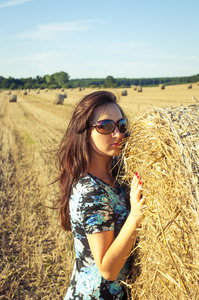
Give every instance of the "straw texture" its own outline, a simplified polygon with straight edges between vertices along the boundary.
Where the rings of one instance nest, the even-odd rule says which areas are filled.
[[[135,262],[132,269],[134,279],[126,283],[131,287],[132,299],[181,299],[199,299],[199,105],[158,108],[153,108],[140,117],[134,120],[130,128],[130,135],[124,147],[122,155],[125,162],[125,174],[124,179],[129,185],[136,170],[140,174],[143,182],[143,196],[146,196],[146,205],[138,236],[139,242],[134,252]]]

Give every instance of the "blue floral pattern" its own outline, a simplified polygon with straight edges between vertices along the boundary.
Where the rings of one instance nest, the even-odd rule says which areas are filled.
[[[70,284],[65,297],[64,300],[112,300],[127,299],[127,294],[124,286],[120,280],[124,281],[129,274],[131,265],[130,258],[128,258],[124,266],[115,281],[109,281],[103,278],[100,273],[95,262],[90,249],[87,238],[88,234],[105,231],[114,231],[115,238],[117,236],[125,221],[129,213],[129,209],[125,197],[124,189],[116,181],[116,190],[98,178],[90,174],[88,174],[72,186],[70,201],[70,215],[76,255],[73,272],[71,277]]]

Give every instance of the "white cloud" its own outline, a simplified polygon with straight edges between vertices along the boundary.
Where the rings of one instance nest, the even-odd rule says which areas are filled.
[[[166,59],[171,61],[175,60],[173,61],[181,61],[179,60],[184,61],[184,60],[191,61],[197,61],[199,60],[199,56],[187,56],[183,55],[167,54],[161,54],[163,55],[156,53],[158,54],[146,54],[140,55],[138,55],[143,57],[141,58],[148,59],[153,59],[157,60],[160,59],[164,59],[164,60]]]
[[[2,8],[6,7],[19,5],[27,2],[31,2],[35,0],[14,0],[12,1],[8,1],[1,4],[0,3],[0,8]]]
[[[51,23],[39,25],[37,27],[35,30],[26,31],[15,35],[16,38],[27,39],[45,40],[49,40],[56,39],[59,33],[65,33],[77,31],[84,31],[89,29],[90,27],[89,23],[95,22],[98,20],[79,20],[81,21],[72,22],[66,23],[68,22],[60,23]]]
[[[30,42],[25,42],[14,44],[12,44],[5,46],[0,47],[0,50],[5,50],[9,49],[18,48],[25,46],[30,45],[34,43],[33,41],[28,41]]]
[[[198,60],[199,58],[199,57],[195,56],[187,56],[173,55],[162,55],[164,56],[160,56],[160,58],[172,59],[179,60],[179,59],[184,60]]]
[[[26,55],[11,57],[13,58],[0,58],[0,62],[20,62],[25,62],[30,61],[28,62],[36,61],[40,62],[44,61],[48,61],[52,60],[58,57],[60,58],[63,54],[59,52],[53,51],[49,51],[47,52],[39,53]]]

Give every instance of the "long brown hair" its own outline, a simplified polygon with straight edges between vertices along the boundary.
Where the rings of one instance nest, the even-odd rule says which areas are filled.
[[[57,203],[60,208],[59,214],[62,228],[67,231],[71,231],[71,225],[69,213],[69,201],[71,190],[72,184],[78,181],[82,177],[83,177],[88,173],[90,161],[89,144],[88,145],[89,134],[88,130],[92,120],[94,112],[96,108],[105,104],[111,103],[116,104],[121,111],[121,112],[124,117],[124,113],[121,107],[118,105],[116,97],[113,93],[106,91],[98,91],[87,95],[79,102],[75,108],[71,119],[68,126],[65,134],[60,144],[58,151],[56,155],[56,162],[59,172],[59,176],[58,178],[60,190],[60,194]]]

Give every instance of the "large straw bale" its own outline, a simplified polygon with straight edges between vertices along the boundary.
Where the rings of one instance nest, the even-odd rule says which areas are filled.
[[[146,196],[146,205],[144,209],[144,214],[139,231],[137,248],[133,252],[135,256],[135,262],[132,269],[133,279],[126,283],[131,287],[132,299],[148,300],[153,299],[199,299],[199,104],[195,105],[159,108],[152,108],[142,116],[133,120],[130,130],[130,136],[125,145],[122,153],[126,166],[125,179],[129,185],[136,170],[140,174],[143,182],[143,196]]]

